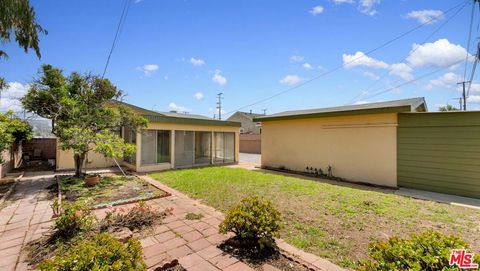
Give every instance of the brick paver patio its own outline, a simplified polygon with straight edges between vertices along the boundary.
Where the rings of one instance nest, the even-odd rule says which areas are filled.
[[[26,256],[23,248],[29,242],[42,236],[42,234],[50,229],[52,225],[52,216],[51,201],[46,187],[54,183],[52,176],[44,175],[46,176],[28,177],[22,178],[16,185],[12,195],[3,203],[7,206],[0,210],[0,270],[6,271],[15,270],[28,270],[28,265],[24,261]]]
[[[175,259],[187,270],[223,270],[232,271],[253,270],[246,264],[220,250],[216,247],[231,236],[218,234],[218,226],[224,217],[222,213],[191,198],[147,176],[139,176],[159,188],[172,194],[168,197],[148,201],[149,205],[162,210],[169,208],[173,209],[172,214],[164,219],[164,223],[143,233],[139,238],[143,248],[144,258],[149,270],[154,270]],[[26,270],[30,268],[25,261],[26,257],[25,246],[31,241],[40,237],[52,227],[53,222],[52,218],[51,201],[46,187],[54,183],[53,175],[43,175],[32,177],[25,177],[17,184],[14,192],[6,202],[6,207],[0,210],[0,270]],[[279,248],[313,270],[344,270],[335,265],[314,255],[304,252],[289,245],[279,238],[277,242]],[[185,217],[187,213],[203,214],[203,218],[196,220],[189,220]],[[105,215],[106,209],[101,209],[93,212],[100,218]],[[279,270],[272,266],[267,264],[263,266],[263,270]],[[121,206],[126,209],[133,204]]]

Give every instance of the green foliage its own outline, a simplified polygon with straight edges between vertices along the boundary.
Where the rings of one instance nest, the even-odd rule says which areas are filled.
[[[438,111],[442,112],[453,111],[459,111],[459,109],[449,104],[445,105],[447,106],[440,106],[438,109]]]
[[[235,233],[237,238],[256,241],[261,246],[268,246],[273,244],[273,238],[278,236],[278,233],[280,229],[281,217],[280,212],[273,206],[271,202],[262,200],[256,197],[249,197],[243,199],[238,205],[234,206],[227,212],[225,220],[220,224],[219,229],[220,233],[224,233],[231,232]]]
[[[37,23],[34,10],[30,5],[29,0],[2,0],[0,6],[0,40],[2,44],[10,42],[12,33],[15,35],[15,39],[19,46],[23,48],[27,52],[29,48],[35,50],[37,56],[40,58],[39,39],[38,34],[41,33],[47,34],[47,32]],[[0,50],[0,57],[8,57],[5,51]]]
[[[39,76],[32,84],[28,92],[22,99],[22,103],[25,109],[42,117],[52,120],[52,133],[59,138],[62,150],[73,149],[76,172],[79,177],[86,154],[90,151],[100,153],[109,158],[119,158],[130,155],[135,152],[135,146],[124,142],[119,133],[121,127],[127,127],[135,131],[139,128],[147,126],[147,120],[136,114],[130,109],[115,101],[123,95],[109,80],[95,75],[81,75],[77,73],[71,73],[68,77],[64,76],[61,70],[50,65],[43,65],[40,71]]]
[[[56,236],[65,240],[68,240],[74,237],[91,229],[94,221],[94,218],[89,208],[85,204],[80,202],[70,203],[63,203],[63,209],[60,215],[55,221]]]
[[[370,244],[369,251],[370,259],[360,263],[359,271],[390,270],[398,271],[405,270],[419,271],[423,270],[427,271],[440,270],[459,270],[458,267],[449,267],[449,258],[452,249],[468,248],[468,244],[458,237],[451,235],[444,235],[433,230],[429,230],[417,235],[413,234],[410,239],[404,239],[396,237],[392,237],[385,241],[379,241]],[[476,262],[480,259],[478,256]]]
[[[7,111],[9,112],[0,115],[0,152],[9,149],[14,143],[18,143],[22,140],[28,140],[32,138],[32,129],[29,123],[14,116],[13,111]],[[0,162],[3,162],[0,157]]]
[[[121,208],[115,208],[111,211],[107,212],[106,216],[100,223],[100,230],[104,231],[113,228],[121,228],[125,227],[134,230],[151,226],[161,221],[167,215],[171,214],[170,208],[163,212],[161,212],[142,202],[138,204],[126,211]]]
[[[88,240],[85,240],[72,247],[63,255],[54,257],[53,259],[49,259],[39,265],[39,270],[46,271],[60,270],[65,271],[73,270],[78,271],[88,271],[92,270],[103,271],[121,271],[146,270],[146,266],[142,257],[142,249],[138,240],[131,238],[125,245],[108,234],[99,234]]]
[[[204,217],[205,216],[201,213],[197,213],[199,214],[189,212],[185,215],[185,219],[190,220],[198,220]]]

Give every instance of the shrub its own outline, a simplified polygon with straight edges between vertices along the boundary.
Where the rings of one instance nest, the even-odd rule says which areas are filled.
[[[392,237],[385,241],[379,241],[370,244],[369,251],[370,259],[360,263],[359,270],[363,271],[378,270],[410,270],[414,271],[427,270],[459,270],[458,268],[449,266],[449,259],[452,249],[468,248],[468,244],[458,237],[451,235],[444,235],[433,230],[429,230],[417,235],[413,234],[410,239],[404,239],[396,237]],[[476,263],[479,260],[477,256]]]
[[[139,203],[127,211],[126,213],[123,208],[116,208],[111,211],[107,212],[106,217],[101,221],[100,226],[100,230],[104,231],[110,228],[120,228],[125,227],[131,230],[137,229],[154,225],[154,224],[159,222],[165,217],[171,213],[171,209],[168,209],[163,212],[156,210],[143,202]]]
[[[66,239],[70,239],[80,233],[87,231],[91,229],[93,224],[94,218],[91,212],[85,204],[80,202],[74,203],[65,203],[63,206],[63,210],[59,216],[55,221],[56,236]]]
[[[254,241],[262,247],[267,246],[271,246],[273,243],[273,238],[278,236],[278,232],[280,229],[280,225],[281,217],[279,211],[274,208],[271,202],[262,200],[255,197],[250,197],[242,200],[238,205],[234,206],[228,211],[225,220],[219,225],[219,232],[221,233],[234,232],[237,239]]]
[[[123,244],[108,234],[99,234],[94,236],[89,240],[85,240],[72,247],[62,255],[47,260],[39,265],[39,269],[47,271],[60,270],[67,271],[71,270],[80,271],[99,270],[106,271],[113,270],[117,271],[124,270],[147,270],[142,257],[142,251],[141,246],[138,240],[132,238],[125,244]]]

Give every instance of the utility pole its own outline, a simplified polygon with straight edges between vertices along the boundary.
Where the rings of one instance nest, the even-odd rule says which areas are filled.
[[[458,98],[452,98],[455,100],[459,100],[459,110],[463,109],[462,108],[463,102],[461,101],[463,101],[462,97]]]
[[[460,82],[456,84],[461,84],[462,86],[462,93],[463,107],[461,103],[460,109],[464,108],[463,109],[463,111],[464,111],[468,110],[466,108],[466,97],[467,99],[466,95],[467,97],[466,90],[466,83],[470,83],[470,81],[462,81],[464,82]]]
[[[223,99],[222,97],[223,93],[218,93],[217,95],[218,99],[217,103],[217,107],[216,107],[218,111],[218,116],[219,118],[217,119],[221,120],[221,109],[222,111],[221,100]]]
[[[266,114],[267,109],[262,109],[263,113],[263,115],[267,115]]]

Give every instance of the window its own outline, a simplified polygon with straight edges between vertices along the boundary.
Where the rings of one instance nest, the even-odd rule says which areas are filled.
[[[195,164],[202,165],[211,163],[211,132],[195,132]]]
[[[128,127],[124,127],[122,133],[122,137],[126,143],[136,145],[136,131],[129,128]],[[135,165],[136,161],[136,152],[128,156],[124,156],[124,161],[129,163]]]
[[[214,132],[214,140],[215,144],[214,151],[214,163],[230,163],[235,161],[235,134],[226,132]]]
[[[166,163],[170,162],[170,131],[162,130],[142,130],[141,151],[141,165],[152,165],[160,163]]]

